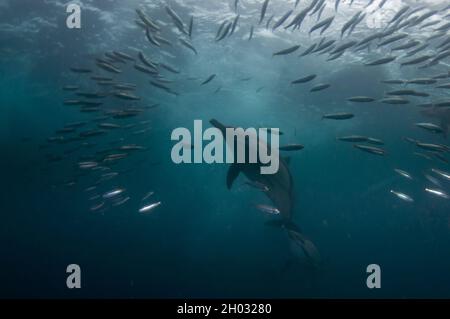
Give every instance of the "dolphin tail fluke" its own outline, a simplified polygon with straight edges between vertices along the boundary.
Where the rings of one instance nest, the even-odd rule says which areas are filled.
[[[288,234],[291,241],[294,245],[301,248],[301,249],[312,265],[317,266],[321,263],[321,258],[318,250],[312,241],[307,238],[299,231],[293,230],[289,230],[288,228]]]
[[[300,228],[293,221],[279,220],[272,220],[265,223],[268,226],[284,228],[288,232],[289,239],[294,246],[301,249],[312,265],[317,266],[320,264],[321,257],[314,243],[305,236],[303,234]]]
[[[308,259],[309,262],[315,267],[319,266],[321,262],[321,258],[318,250],[312,241],[305,237],[298,226],[294,222],[280,219],[278,220],[271,220],[266,222],[265,225],[267,226],[283,228],[287,231],[290,241],[295,248],[300,248],[303,253]]]

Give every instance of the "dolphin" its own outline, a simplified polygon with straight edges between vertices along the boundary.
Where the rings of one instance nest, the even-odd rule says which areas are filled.
[[[301,248],[305,254],[313,264],[317,264],[319,260],[319,255],[315,245],[303,235],[300,229],[293,221],[294,197],[294,185],[292,175],[289,168],[289,158],[283,158],[279,156],[279,170],[274,174],[261,174],[261,166],[266,165],[257,161],[257,163],[237,163],[236,158],[233,164],[229,168],[226,180],[227,188],[231,189],[234,181],[242,172],[250,182],[267,186],[265,193],[280,212],[281,220],[273,220],[267,223],[268,226],[275,226],[280,227],[286,230],[289,238],[293,243]],[[209,120],[213,126],[221,131],[223,137],[226,137],[226,129],[232,127],[224,125],[215,119]],[[269,143],[258,137],[257,147],[266,150],[270,148]],[[256,150],[249,149],[252,145],[246,140],[245,148],[247,158],[249,153]]]
[[[426,117],[436,119],[440,121],[440,126],[443,130],[444,137],[447,138],[449,132],[450,126],[450,107],[434,107],[426,109],[425,109],[421,111],[421,114]]]

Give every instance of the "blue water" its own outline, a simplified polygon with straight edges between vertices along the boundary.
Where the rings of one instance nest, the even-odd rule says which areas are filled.
[[[401,88],[380,83],[384,79],[425,77],[449,71],[443,64],[423,70],[391,64],[367,69],[362,62],[386,56],[386,51],[347,52],[338,60],[327,62],[328,55],[312,55],[299,59],[297,54],[271,58],[273,52],[300,43],[303,50],[320,39],[318,33],[308,37],[307,31],[315,22],[315,17],[298,31],[270,31],[257,24],[262,1],[240,1],[242,19],[234,35],[218,43],[213,39],[224,18],[234,19],[233,1],[180,0],[168,2],[187,23],[192,14],[195,18],[192,41],[199,53],[198,57],[177,43],[177,32],[164,10],[164,3],[142,5],[140,1],[82,1],[82,30],[67,30],[64,1],[2,0],[0,4],[0,164],[2,176],[0,210],[0,298],[70,298],[74,297],[155,298],[213,297],[268,298],[450,298],[450,200],[427,194],[423,189],[432,186],[423,176],[434,167],[448,172],[450,166],[437,160],[429,161],[413,154],[420,150],[402,139],[406,136],[431,143],[449,144],[446,138],[414,127],[414,123],[428,121],[415,105],[429,100],[413,97],[410,105],[360,104],[346,102],[350,96],[365,95],[381,99],[386,91]],[[283,133],[281,144],[302,143],[306,149],[288,154],[295,187],[294,221],[317,247],[322,257],[319,267],[312,267],[303,255],[292,260],[292,250],[285,231],[264,225],[271,217],[255,209],[255,203],[271,203],[260,191],[242,185],[246,179],[240,175],[230,192],[225,185],[228,164],[174,164],[171,159],[171,131],[178,127],[193,128],[194,119],[204,120],[205,128],[210,118],[241,127],[279,127]],[[65,85],[78,85],[88,92],[96,89],[88,75],[70,73],[69,66],[84,66],[96,69],[94,59],[113,49],[135,56],[140,49],[155,60],[165,61],[181,70],[180,74],[162,73],[175,82],[171,85],[180,95],[176,97],[150,86],[149,76],[136,71],[129,62],[116,79],[139,86],[135,92],[143,100],[136,102],[121,102],[111,96],[104,100],[108,107],[159,105],[136,118],[120,120],[120,124],[137,124],[136,128],[113,130],[106,135],[63,145],[47,142],[48,138],[69,122],[89,121],[84,129],[97,127],[92,119],[102,114],[79,113],[77,106],[62,105],[74,94],[60,90]],[[93,204],[85,190],[97,180],[98,175],[79,171],[76,164],[84,157],[109,147],[121,137],[126,143],[144,145],[147,151],[134,153],[111,168],[120,175],[98,186],[100,193],[122,186],[131,200],[123,205],[98,212],[89,210]],[[138,7],[144,8],[149,16],[164,23],[164,33],[175,45],[161,50],[149,44],[141,30],[134,22]],[[335,137],[354,134],[371,136],[384,140],[386,157],[375,156],[354,149],[350,143],[337,142]],[[338,38],[341,25],[369,1],[356,0],[352,7],[342,2],[336,24],[325,35]],[[83,288],[71,290],[66,287],[66,266],[73,263],[81,266]],[[382,268],[382,289],[368,289],[366,267],[375,263]],[[266,19],[273,13],[278,17],[293,6],[294,1],[271,0]],[[140,214],[141,200],[150,191],[154,191],[153,200],[163,203],[150,214]],[[322,114],[341,111],[353,112],[356,118],[348,121],[322,121]],[[373,16],[382,20],[392,16],[405,1],[394,1]],[[289,85],[292,80],[313,73],[319,75],[315,82],[297,86]],[[389,192],[392,188],[414,197],[414,203],[402,201]],[[362,24],[350,38],[360,39],[374,31]],[[330,89],[315,94],[308,90],[317,83],[331,83]],[[395,167],[412,173],[414,180],[408,181],[394,172]],[[211,74],[217,74],[217,78],[204,87],[199,84]],[[333,0],[322,14],[326,17],[335,12]],[[430,9],[443,7],[445,1],[425,3]],[[450,182],[440,178],[443,191],[450,191]],[[256,28],[251,42],[246,39],[252,23]],[[83,142],[93,142],[95,146],[76,148]],[[132,133],[146,127],[152,128],[143,134]],[[411,36],[419,38],[422,31],[414,29]],[[64,157],[59,161],[48,160],[55,155]],[[432,92],[445,99],[445,91]],[[110,75],[96,70],[95,74]]]

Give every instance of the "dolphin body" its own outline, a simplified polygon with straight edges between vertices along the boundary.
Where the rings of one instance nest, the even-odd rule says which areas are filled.
[[[267,186],[266,194],[280,212],[281,220],[272,220],[265,225],[281,227],[286,230],[290,240],[297,246],[300,247],[313,264],[317,264],[320,258],[317,250],[313,243],[306,238],[302,233],[300,229],[293,221],[292,216],[294,205],[294,185],[292,176],[288,166],[289,162],[289,158],[285,158],[279,157],[279,170],[274,174],[261,174],[260,167],[266,164],[258,163],[237,163],[236,158],[233,164],[229,168],[226,179],[227,187],[229,190],[241,172],[252,182],[259,183]],[[210,123],[222,132],[224,138],[226,135],[226,129],[232,127],[224,125],[213,118]],[[266,150],[270,147],[268,143],[258,137],[257,147]],[[246,152],[247,162],[249,152],[254,151],[250,149],[250,145],[246,140]]]
[[[447,138],[450,128],[450,107],[433,107],[431,108],[422,110],[421,113],[423,116],[436,119],[440,121],[440,126],[443,130],[444,137]]]

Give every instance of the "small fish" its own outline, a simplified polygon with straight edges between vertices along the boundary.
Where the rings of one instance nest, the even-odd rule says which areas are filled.
[[[230,22],[226,24],[226,25],[223,29],[222,33],[220,35],[216,40],[218,42],[225,38],[229,33],[232,28],[233,22]]]
[[[139,213],[148,213],[156,208],[162,204],[162,202],[158,201],[160,202],[158,202],[151,204],[145,206],[139,209]]]
[[[408,104],[410,103],[409,100],[403,98],[397,97],[393,97],[389,98],[385,98],[379,101],[382,103],[387,104],[392,104],[396,105],[403,104]]]
[[[274,15],[270,16],[270,17],[267,21],[266,25],[266,29],[269,29],[270,24],[274,17]]]
[[[150,75],[154,75],[158,74],[158,70],[155,68],[151,67],[147,67],[139,64],[135,64],[134,67],[137,70],[143,73],[150,74]]]
[[[204,85],[212,81],[216,76],[216,74],[213,74],[209,76],[205,81],[200,84],[203,85]]]
[[[444,191],[439,189],[435,189],[425,188],[425,191],[431,194],[445,199],[449,199],[450,198],[449,195],[444,192]]]
[[[252,25],[251,27],[249,36],[248,41],[251,41],[253,37],[254,31],[254,26]]]
[[[110,199],[122,194],[123,193],[126,191],[123,189],[116,189],[111,191],[110,191],[104,194],[103,197],[105,199]]]
[[[315,43],[312,45],[302,53],[299,57],[302,57],[307,55],[311,53],[317,46],[317,44]]]
[[[434,169],[430,170],[441,177],[446,178],[444,179],[450,180],[450,173],[448,172],[447,172],[437,169],[432,168]]]
[[[142,201],[144,201],[148,199],[149,198],[154,195],[154,191],[151,191],[147,193],[142,199]]]
[[[118,74],[122,72],[120,69],[110,64],[104,63],[97,63],[97,66],[108,72]]]
[[[310,34],[316,30],[322,28],[321,33],[319,34],[323,34],[329,27],[333,21],[335,17],[333,16],[319,22],[310,29],[309,34]]]
[[[269,2],[269,0],[265,0],[262,7],[260,17],[259,23],[257,24],[261,24],[261,23],[264,19],[267,9]]]
[[[240,19],[240,15],[238,14],[234,20],[232,26],[231,30],[229,34],[230,37],[233,33],[234,34],[235,31],[239,20]]]
[[[270,190],[269,187],[262,183],[255,181],[247,181],[243,184],[248,185],[254,188],[264,192],[268,192]]]
[[[275,207],[270,206],[266,205],[259,204],[255,206],[257,207],[256,208],[261,211],[265,213],[276,215],[280,214],[280,210]]]
[[[435,87],[437,88],[446,89],[450,89],[450,83],[443,83],[445,84],[441,84],[437,86]]]
[[[279,27],[290,17],[293,12],[293,10],[290,10],[287,12],[274,24],[273,29],[274,30],[275,30]]]
[[[120,147],[119,146],[119,150],[126,151],[136,151],[143,150],[147,149],[143,146],[138,145],[134,144],[129,144],[131,145],[124,145]]]
[[[194,18],[195,17],[191,16],[189,25],[188,30],[188,35],[191,39],[192,37],[193,28],[194,22]]]
[[[354,145],[354,147],[363,151],[369,153],[376,155],[383,156],[386,154],[385,150],[384,150],[380,148],[370,146],[362,145]]]
[[[273,56],[285,55],[290,54],[296,51],[300,48],[300,45],[296,45],[289,48],[273,53],[272,57]]]
[[[194,52],[195,55],[199,54],[198,53],[194,46],[190,43],[187,41],[183,39],[179,39],[180,43],[182,43],[182,44],[193,52]]]
[[[431,123],[416,123],[415,125],[418,127],[434,133],[443,133],[444,129],[439,126],[435,124]]]
[[[66,91],[75,91],[79,89],[79,87],[74,85],[67,85],[63,87],[63,90]]]
[[[117,124],[111,123],[99,123],[98,126],[99,128],[108,129],[117,129],[121,128],[121,126]]]
[[[142,63],[148,67],[153,69],[153,70],[157,71],[157,64],[154,63],[145,56],[144,54],[145,53],[139,52],[138,56]]]
[[[380,82],[387,84],[403,84],[406,82],[403,80],[398,80],[392,79],[394,80],[383,80]]]
[[[428,55],[424,55],[426,56],[423,56],[415,58],[402,62],[401,63],[400,65],[402,66],[406,66],[419,64],[424,62],[430,59],[432,57]]]
[[[120,206],[124,204],[130,200],[130,197],[126,197],[122,199],[115,200],[112,205],[115,207]]]
[[[337,140],[347,142],[355,142],[359,143],[363,142],[367,142],[369,138],[364,136],[355,135],[351,135],[351,136],[338,137]]]
[[[125,60],[132,61],[136,60],[134,58],[127,54],[122,52],[117,51],[113,51],[113,54],[119,58]]]
[[[446,164],[449,164],[449,160],[440,153],[438,152],[434,152],[433,154],[437,159]]]
[[[181,72],[177,69],[176,68],[164,63],[159,63],[159,66],[170,72],[175,74],[179,74]]]
[[[96,162],[81,162],[79,163],[78,164],[79,168],[82,169],[90,169],[94,168],[98,166],[98,163]]]
[[[411,180],[413,179],[411,175],[407,172],[403,170],[399,169],[395,168],[397,169],[394,169],[395,172],[404,177]]]
[[[378,47],[384,46],[391,43],[396,42],[405,38],[408,37],[408,34],[404,33],[401,34],[399,34],[386,39],[386,40],[377,45],[379,46]]]
[[[326,89],[332,86],[329,84],[319,84],[317,85],[312,88],[311,88],[310,92],[318,92]]]
[[[66,127],[55,131],[56,134],[67,134],[75,132],[76,129],[71,127]]]
[[[424,174],[425,178],[430,182],[436,186],[438,187],[442,187],[442,185],[439,180],[434,177],[427,174]]]
[[[386,64],[391,62],[395,60],[396,60],[397,57],[395,56],[390,56],[388,57],[382,58],[377,60],[366,63],[364,64],[367,66],[374,66]]]
[[[222,32],[227,23],[226,19],[225,21],[223,21],[218,30],[215,37],[216,41],[217,41],[222,34]]]
[[[363,102],[361,103],[371,102],[375,101],[375,99],[370,97],[362,96],[354,96],[356,97],[352,97],[348,99],[348,101],[353,102]]]
[[[385,144],[382,140],[370,137],[367,140],[368,143],[375,145],[383,145]]]
[[[87,192],[91,192],[97,189],[97,187],[96,186],[92,186],[87,188],[83,191]]]
[[[400,199],[407,202],[414,202],[414,199],[408,195],[407,195],[403,193],[392,190],[390,190],[391,193],[395,195]]]
[[[102,202],[100,203],[90,207],[90,210],[94,212],[99,210],[105,206],[105,202]]]
[[[415,84],[426,85],[438,83],[436,79],[426,78],[419,78],[417,79],[409,80],[405,83],[410,84]]]
[[[317,75],[313,74],[308,76],[292,81],[291,84],[297,84],[306,83],[311,81],[315,79]]]
[[[86,122],[72,122],[74,123],[69,123],[64,126],[67,128],[77,128],[85,126],[88,123]]]
[[[112,172],[110,173],[102,174],[100,179],[102,182],[105,181],[110,180],[118,176],[119,174],[116,172]]]
[[[138,97],[134,95],[127,92],[118,92],[114,93],[114,96],[121,99],[126,100],[130,100],[135,101],[140,100],[140,97]]]
[[[284,151],[296,151],[304,149],[304,146],[300,144],[290,144],[283,146],[279,147],[279,150]]]
[[[185,30],[183,21],[181,19],[177,14],[171,7],[167,6],[165,8],[167,13],[171,18],[175,25],[178,29],[181,32],[187,35],[188,35],[188,32]]]
[[[343,120],[352,119],[354,116],[354,114],[348,113],[333,113],[331,114],[327,114],[323,115],[322,119],[328,119],[339,120]]]
[[[92,70],[87,68],[79,67],[71,67],[70,70],[75,73],[92,73]]]
[[[447,150],[448,149],[444,146],[439,144],[425,143],[417,142],[416,145],[421,148],[426,150],[433,151],[442,152],[446,152]]]
[[[433,159],[428,155],[423,153],[415,152],[413,154],[419,157],[422,157],[423,158],[431,161]]]

